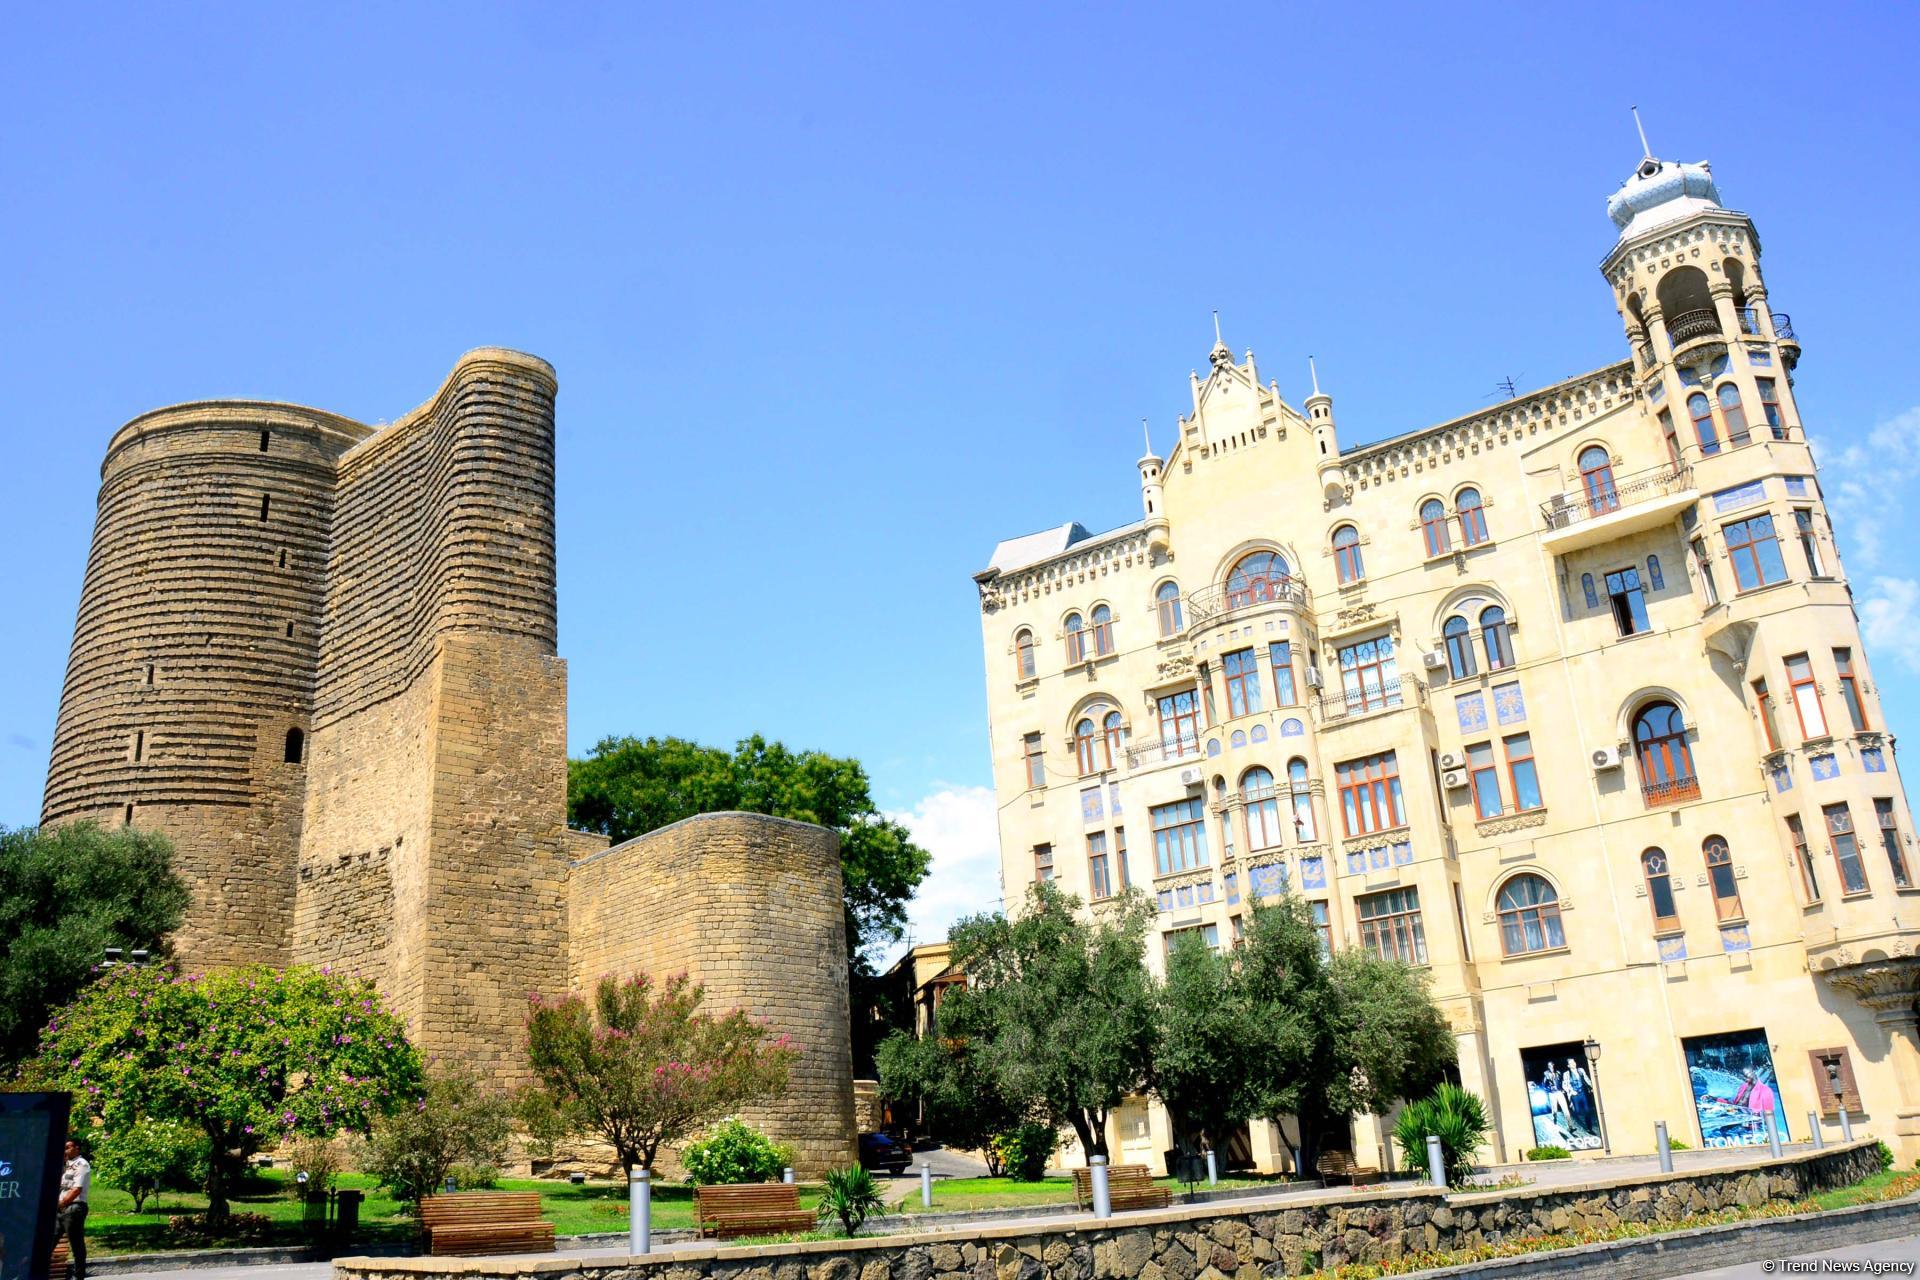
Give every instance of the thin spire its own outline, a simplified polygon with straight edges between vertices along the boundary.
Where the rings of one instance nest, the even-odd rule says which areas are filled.
[[[1214,309],[1212,313],[1216,339],[1216,346],[1222,344],[1222,338],[1218,310]]]
[[[1151,443],[1149,422],[1147,418],[1143,416],[1142,421],[1146,452],[1144,456],[1150,457],[1154,456]]]
[[[1312,378],[1313,393],[1316,397],[1321,394],[1320,388],[1317,379],[1317,368],[1314,362],[1314,357],[1309,356],[1310,373]]]
[[[1652,159],[1650,147],[1636,105],[1631,108],[1643,150],[1643,158]]]

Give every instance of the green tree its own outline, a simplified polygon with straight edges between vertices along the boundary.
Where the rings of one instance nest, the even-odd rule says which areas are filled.
[[[628,1174],[636,1165],[650,1169],[661,1146],[677,1144],[742,1105],[783,1095],[798,1052],[787,1036],[773,1034],[764,1023],[737,1009],[717,1016],[700,1010],[705,990],[681,973],[657,987],[649,975],[637,974],[623,981],[610,976],[600,979],[591,1004],[572,993],[554,1000],[533,995],[529,1019],[529,1060],[541,1087],[547,1090],[557,1106],[578,1117],[613,1146]]]
[[[728,1118],[716,1125],[701,1139],[688,1143],[679,1153],[689,1181],[702,1185],[772,1182],[778,1180],[785,1169],[795,1165],[795,1151],[790,1145],[777,1143],[736,1118]]]
[[[892,1103],[919,1102],[926,1131],[951,1148],[981,1151],[991,1176],[1000,1176],[1003,1170],[995,1138],[1032,1121],[1048,1118],[1043,1098],[1015,1095],[1006,1081],[995,1073],[993,1055],[981,1052],[979,1043],[962,1036],[944,1034],[938,1021],[933,1033],[922,1037],[898,1030],[880,1044],[876,1057],[881,1096]],[[946,1006],[943,1000],[939,1016],[945,1018]]]
[[[1145,939],[1153,914],[1152,905],[1135,892],[1096,910],[1091,921],[1080,916],[1081,901],[1047,882],[1031,886],[1024,909],[1011,920],[1003,914],[975,916],[957,924],[950,933],[953,964],[968,975],[968,984],[945,996],[941,1034],[964,1039],[982,1055],[984,1067],[1016,1098],[1036,1099],[1053,1125],[1071,1124],[1087,1154],[1106,1154],[1106,1120],[1113,1107],[1144,1088],[1151,1068],[1155,1032],[1153,986],[1145,965]]]
[[[227,1197],[254,1153],[291,1137],[366,1131],[375,1119],[419,1097],[422,1064],[399,1019],[386,1011],[370,982],[303,968],[282,970],[253,966],[204,975],[182,976],[160,967],[112,969],[48,1022],[37,1057],[28,1063],[22,1077],[32,1085],[69,1090],[81,1110],[103,1120],[109,1133],[123,1132],[141,1120],[171,1120],[198,1127],[211,1143],[206,1186],[209,1222],[223,1223],[229,1212]]]
[[[677,738],[610,737],[601,741],[587,758],[569,761],[569,822],[577,828],[603,833],[618,843],[697,814],[733,810],[768,814],[813,823],[836,830],[840,838],[847,939],[856,1008],[863,1008],[873,977],[868,951],[903,936],[907,904],[928,871],[930,857],[900,824],[885,817],[874,804],[866,770],[855,760],[813,751],[796,752],[756,735],[739,741],[732,753]],[[864,1061],[872,1046],[856,1046],[856,1057]],[[856,1034],[866,1019],[855,1018]]]
[[[143,1212],[146,1200],[161,1190],[186,1191],[205,1186],[210,1147],[207,1136],[198,1128],[177,1121],[141,1120],[99,1139],[91,1156],[94,1171],[104,1184],[119,1188],[133,1197],[135,1213]]]
[[[1247,1003],[1251,1038],[1245,1069],[1247,1084],[1257,1099],[1251,1113],[1275,1119],[1292,1114],[1299,1125],[1303,1165],[1312,1168],[1327,1134],[1343,1131],[1350,1114],[1384,1114],[1398,1101],[1415,1097],[1437,1085],[1455,1061],[1455,1043],[1445,1018],[1431,998],[1425,973],[1362,948],[1347,948],[1324,959],[1308,905],[1289,894],[1276,903],[1253,906],[1238,956],[1238,985]]]
[[[172,847],[163,836],[126,827],[105,830],[90,821],[49,828],[0,829],[0,1069],[10,1069],[31,1055],[50,1013],[73,999],[91,978],[106,948],[147,949],[157,957],[167,953],[167,935],[178,926],[190,898],[187,888],[171,868]]]
[[[1156,1033],[1151,1076],[1152,1088],[1170,1113],[1176,1142],[1222,1148],[1230,1132],[1255,1113],[1260,1100],[1248,1087],[1250,1072],[1246,1054],[1259,1037],[1259,1029],[1253,1025],[1248,1001],[1230,961],[1213,950],[1195,933],[1177,938],[1168,957],[1165,980],[1155,992]]]
[[[450,1170],[458,1166],[496,1169],[505,1161],[514,1117],[511,1100],[484,1087],[476,1073],[462,1066],[433,1069],[427,1078],[425,1091],[414,1105],[402,1107],[375,1124],[365,1149],[365,1169],[403,1201],[414,1205],[443,1186]]]

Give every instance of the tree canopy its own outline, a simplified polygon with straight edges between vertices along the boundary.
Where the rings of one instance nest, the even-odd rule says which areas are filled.
[[[1169,1112],[1176,1144],[1220,1148],[1231,1131],[1256,1113],[1260,1100],[1249,1086],[1253,1064],[1247,1061],[1261,1035],[1252,1003],[1238,980],[1234,963],[1207,945],[1196,933],[1177,938],[1167,958],[1165,981],[1155,991],[1156,1035],[1151,1071],[1152,1088]]]
[[[72,999],[92,977],[107,948],[147,949],[157,957],[167,954],[167,935],[179,925],[190,898],[186,886],[171,869],[172,847],[163,836],[126,827],[106,829],[85,821],[56,827],[0,830],[0,1069],[10,1068],[30,1056],[50,1013]]]

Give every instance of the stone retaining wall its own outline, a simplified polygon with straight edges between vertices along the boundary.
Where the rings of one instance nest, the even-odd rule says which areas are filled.
[[[335,1280],[461,1280],[482,1275],[566,1280],[1058,1280],[1252,1280],[1522,1237],[1630,1222],[1672,1221],[1718,1209],[1795,1203],[1817,1190],[1849,1184],[1878,1169],[1871,1142],[1701,1171],[1611,1180],[1548,1188],[1462,1195],[1412,1188],[1333,1194],[1312,1201],[1192,1206],[1138,1213],[1104,1223],[1083,1215],[1045,1226],[969,1227],[920,1235],[754,1247],[680,1249],[644,1258],[460,1259],[342,1259],[335,1263]]]

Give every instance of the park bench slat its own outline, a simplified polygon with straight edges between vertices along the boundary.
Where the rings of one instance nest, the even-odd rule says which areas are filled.
[[[426,1233],[429,1254],[490,1254],[552,1251],[556,1245],[554,1224],[540,1220],[540,1199],[538,1193],[504,1193],[472,1192],[425,1197],[420,1201],[420,1218]]]
[[[1129,1164],[1109,1167],[1109,1203],[1116,1209],[1165,1208],[1171,1203],[1171,1191],[1156,1182],[1145,1165]],[[1092,1173],[1087,1167],[1072,1170],[1077,1203],[1091,1205]]]
[[[807,1231],[815,1224],[814,1212],[799,1208],[796,1185],[781,1183],[761,1183],[701,1186],[695,1188],[695,1215],[701,1234],[723,1239],[752,1234],[778,1234]]]

